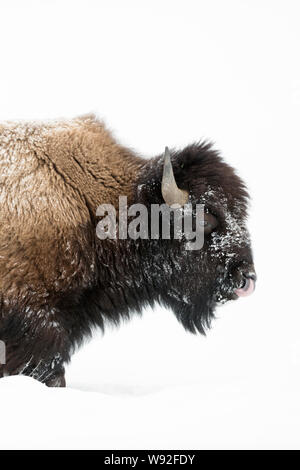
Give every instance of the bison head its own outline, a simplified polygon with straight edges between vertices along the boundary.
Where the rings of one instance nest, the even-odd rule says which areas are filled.
[[[180,240],[151,240],[146,244],[142,262],[143,276],[147,283],[157,294],[158,300],[164,305],[171,308],[185,328],[193,332],[199,331],[203,333],[209,327],[216,305],[253,293],[256,279],[249,236],[246,226],[248,194],[244,184],[231,167],[223,161],[219,154],[207,142],[186,147],[183,151],[171,152],[170,161],[167,153],[146,163],[139,178],[135,199],[147,205],[166,203],[184,204],[188,200],[193,205],[204,204],[204,244],[201,250],[187,250],[184,238]]]

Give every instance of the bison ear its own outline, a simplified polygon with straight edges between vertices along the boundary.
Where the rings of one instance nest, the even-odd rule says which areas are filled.
[[[163,198],[166,204],[172,207],[177,206],[181,207],[188,202],[189,194],[187,191],[179,189],[176,183],[173,170],[170,154],[168,147],[165,148],[164,162],[163,173],[161,185],[161,190]]]

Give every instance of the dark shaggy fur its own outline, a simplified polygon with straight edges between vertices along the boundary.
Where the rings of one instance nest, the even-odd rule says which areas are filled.
[[[234,298],[234,288],[240,286],[243,272],[253,272],[251,248],[245,224],[248,196],[243,183],[230,166],[224,163],[216,151],[207,143],[196,144],[172,153],[172,162],[178,187],[188,190],[193,204],[203,202],[206,208],[217,217],[219,224],[216,230],[206,238],[203,249],[198,251],[186,251],[183,240],[99,240],[96,235],[97,218],[94,210],[100,202],[116,202],[116,195],[127,195],[131,203],[138,202],[149,206],[154,203],[163,203],[161,188],[163,156],[146,161],[134,156],[127,150],[120,147],[111,139],[106,147],[99,145],[92,152],[107,152],[107,160],[91,162],[89,146],[79,139],[75,151],[68,147],[64,158],[79,162],[74,168],[87,174],[93,173],[88,192],[76,181],[71,169],[69,173],[59,159],[49,156],[51,171],[69,192],[65,204],[73,204],[84,215],[80,218],[76,214],[65,230],[60,230],[60,220],[64,220],[64,212],[60,205],[56,232],[52,227],[56,219],[44,212],[45,226],[49,231],[26,233],[23,238],[14,234],[14,223],[7,225],[5,239],[1,240],[0,255],[16,261],[0,268],[4,280],[1,286],[0,338],[7,345],[7,364],[0,369],[0,374],[27,374],[51,386],[64,386],[64,363],[68,362],[75,348],[89,335],[95,326],[103,329],[106,322],[118,323],[123,318],[128,318],[134,312],[140,312],[143,306],[158,302],[172,309],[179,320],[188,331],[203,333],[210,324],[216,304]],[[95,193],[94,200],[92,185],[103,186],[104,199]],[[91,117],[91,122],[80,130],[85,136],[95,124]],[[36,190],[34,182],[26,196],[30,202]],[[59,148],[60,139],[65,149],[64,135],[58,134],[55,148]],[[104,129],[98,122],[91,132],[96,134]],[[102,166],[110,177],[103,177]],[[39,165],[44,165],[42,158],[38,157]],[[68,138],[76,140],[72,132]],[[7,249],[9,239],[12,248]],[[125,168],[123,175],[119,167]]]

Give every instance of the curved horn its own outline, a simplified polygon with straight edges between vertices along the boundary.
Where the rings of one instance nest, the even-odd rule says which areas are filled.
[[[162,182],[161,187],[163,198],[166,204],[170,206],[177,206],[181,207],[187,203],[189,195],[187,191],[179,189],[176,183],[174,175],[171,161],[170,154],[168,147],[165,148],[164,164]]]

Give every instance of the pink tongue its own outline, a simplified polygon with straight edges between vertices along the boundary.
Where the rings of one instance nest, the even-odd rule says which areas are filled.
[[[240,297],[251,295],[254,291],[255,287],[255,282],[252,278],[248,279],[245,287],[236,289],[234,291],[237,296]]]

